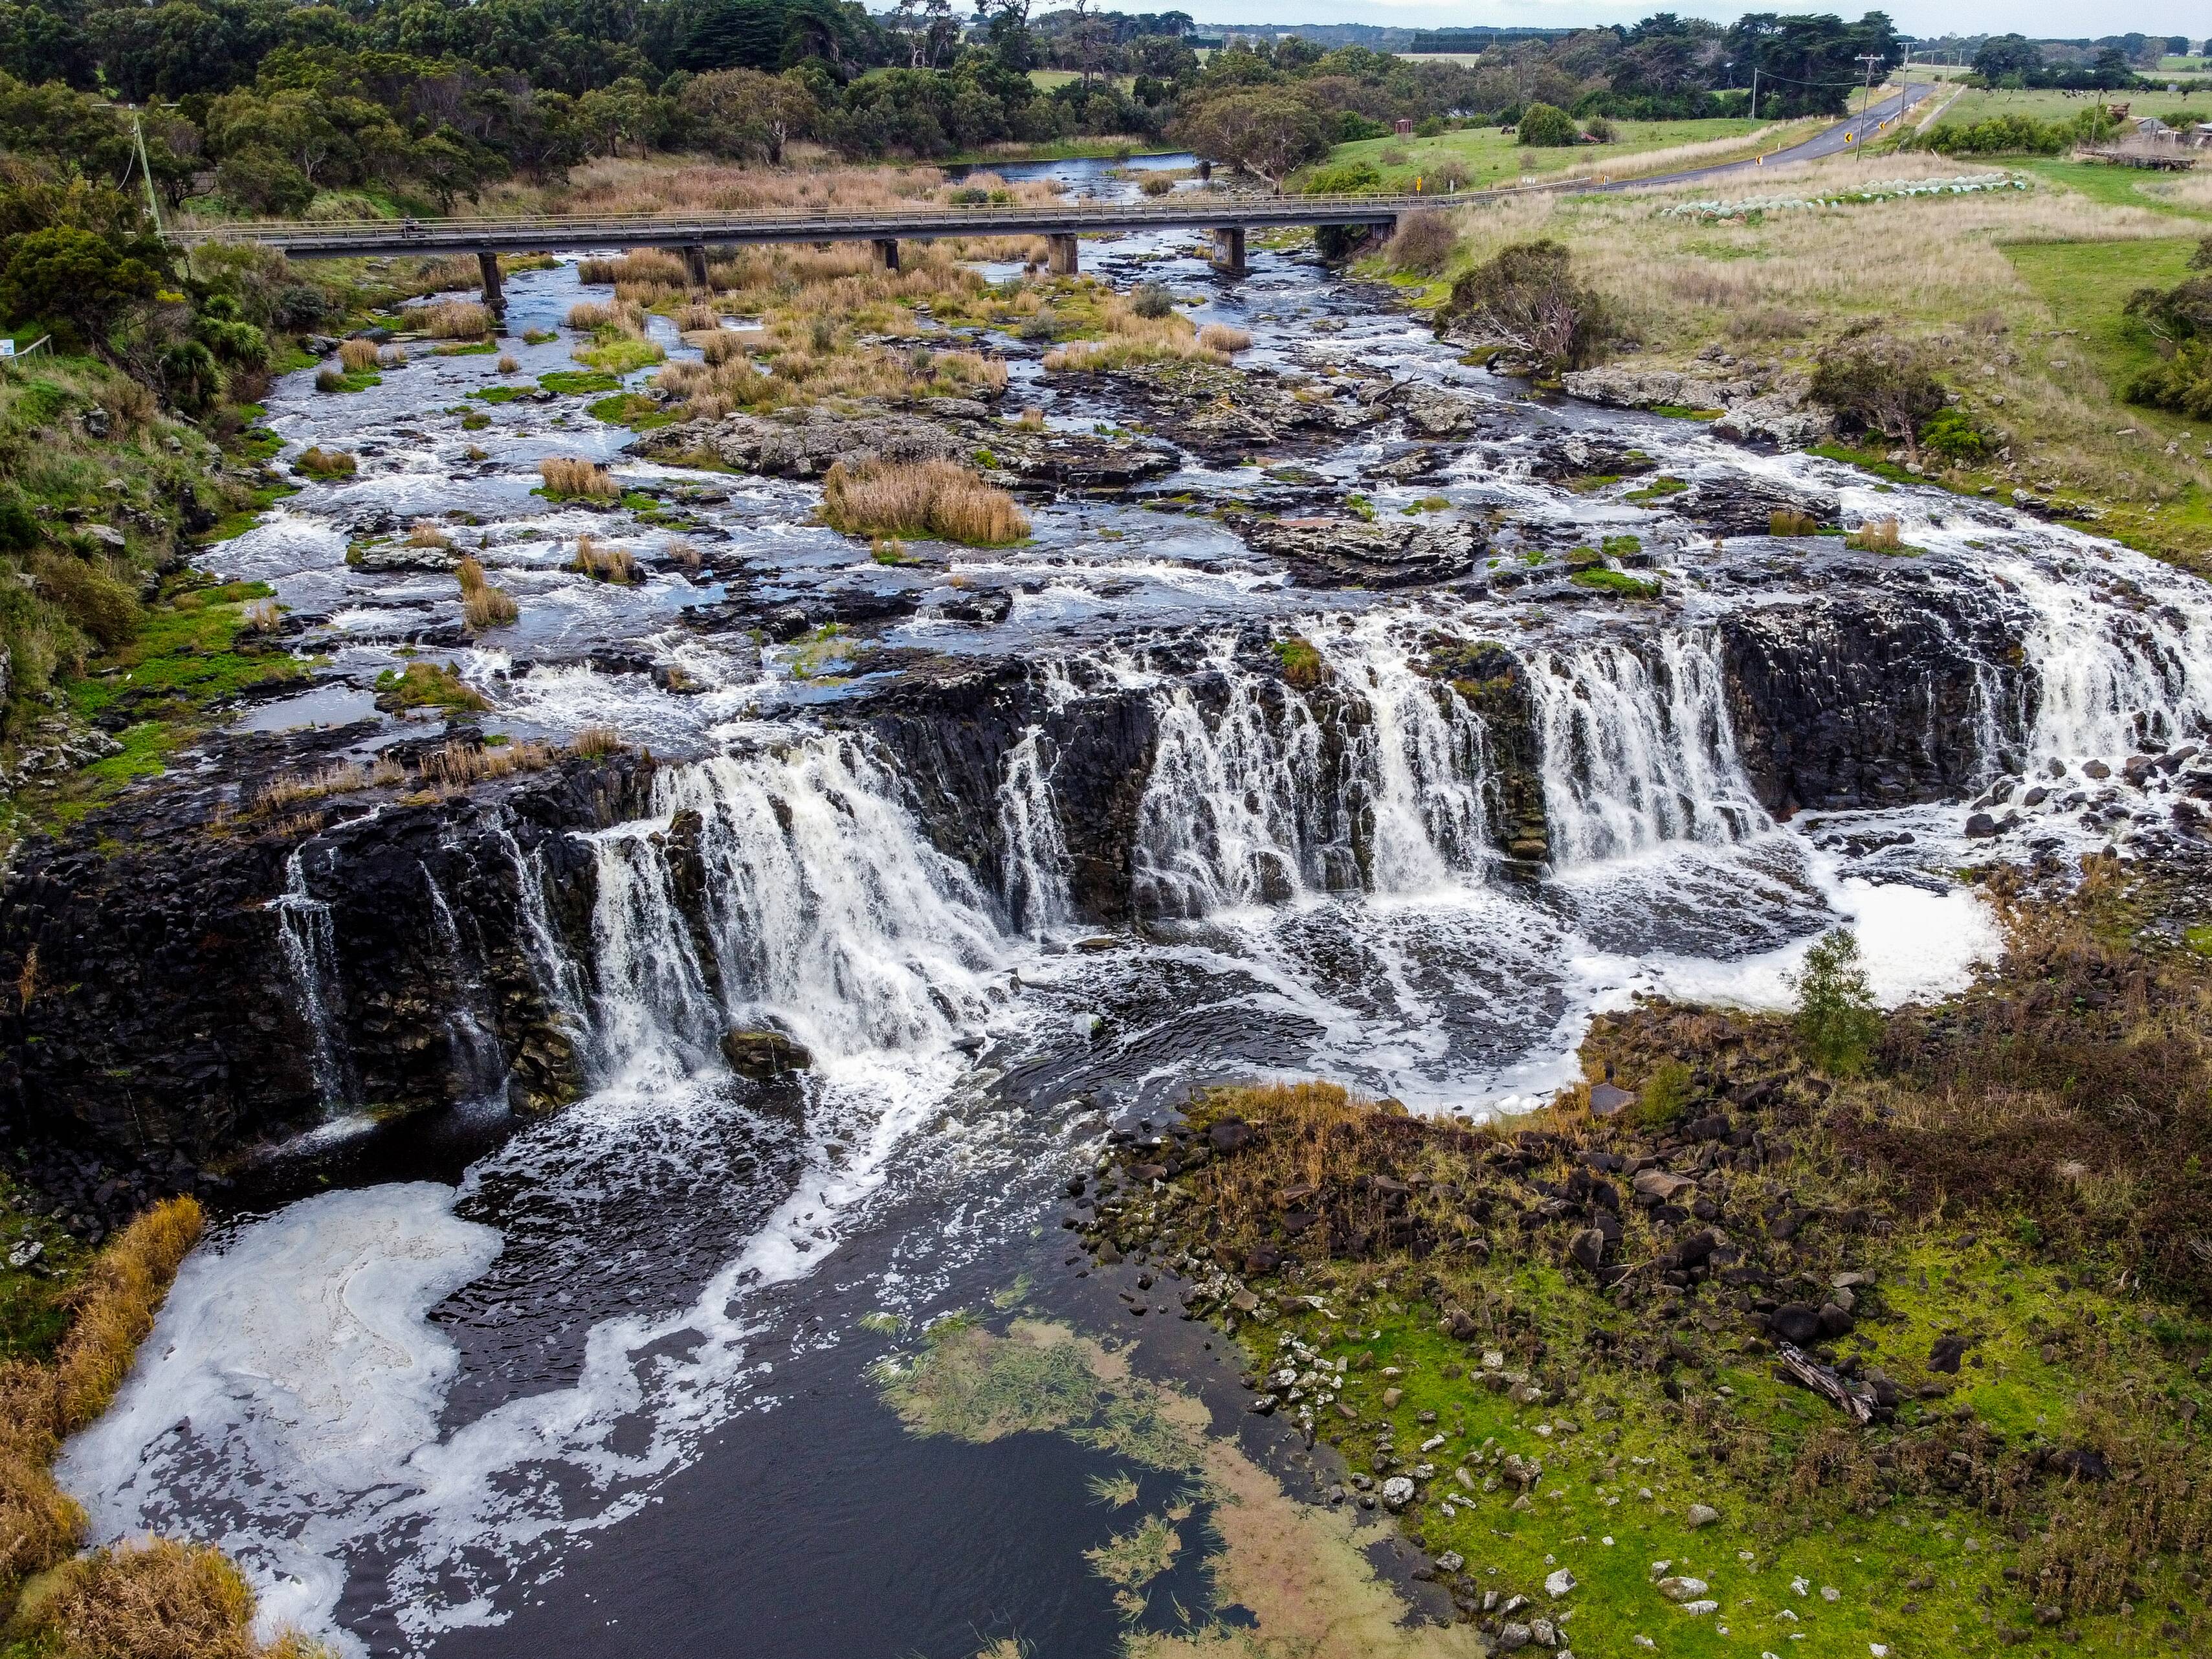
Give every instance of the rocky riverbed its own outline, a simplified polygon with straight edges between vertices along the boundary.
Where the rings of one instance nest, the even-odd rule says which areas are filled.
[[[162,1182],[226,1182],[231,1219],[186,1271],[118,1410],[70,1451],[65,1473],[103,1530],[194,1526],[240,1557],[272,1608],[368,1651],[508,1652],[560,1642],[702,1651],[759,1595],[787,1604],[759,1651],[882,1644],[960,1656],[1018,1637],[1056,1653],[1116,1651],[1130,1625],[1092,1564],[1100,1516],[1008,1501],[1020,1468],[959,1465],[974,1501],[921,1502],[946,1455],[885,1413],[865,1368],[919,1325],[963,1305],[1112,1322],[1115,1307],[1036,1235],[1066,1174],[1210,1082],[1320,1073],[1427,1114],[1521,1110],[1573,1079],[1589,1022],[1644,990],[1771,1006],[1811,938],[1849,920],[1885,1002],[1954,989],[1997,933],[1961,871],[1988,861],[2184,858],[2203,839],[2212,608],[2187,578],[2000,504],[1900,488],[1677,420],[1541,399],[1468,364],[1379,293],[1280,252],[1231,286],[1171,239],[1133,237],[1085,251],[1105,282],[1163,281],[1255,338],[1236,363],[1048,372],[1035,343],[966,325],[935,337],[1008,359],[1002,398],[623,428],[593,418],[586,393],[483,399],[504,376],[483,356],[425,356],[341,397],[289,377],[268,405],[289,451],[343,445],[359,474],[307,485],[210,562],[274,586],[310,679],[260,702],[197,758],[17,863],[0,933],[0,975],[51,988],[17,1012],[8,1093],[69,1214],[88,1226]],[[823,472],[869,458],[961,459],[1022,496],[1031,537],[993,550],[917,539],[888,562],[814,518]],[[565,368],[574,264],[515,277],[507,325],[526,379]],[[1164,1470],[1060,1413],[1065,1489]],[[466,552],[518,600],[514,625],[471,631],[451,568]],[[617,496],[555,501],[538,483],[549,455],[605,465]],[[925,1536],[906,1578],[855,1594],[850,1561]],[[578,570],[580,538],[627,552],[629,580]],[[1899,545],[1860,551],[1844,533],[1888,518]],[[1273,1481],[1327,1490],[1281,1446]],[[831,1443],[835,1477],[793,1479]],[[988,1344],[957,1365],[1032,1359]]]

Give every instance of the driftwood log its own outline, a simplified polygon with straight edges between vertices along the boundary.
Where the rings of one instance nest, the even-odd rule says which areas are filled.
[[[1779,1369],[1793,1379],[1828,1399],[1863,1425],[1872,1421],[1875,1403],[1848,1383],[1835,1370],[1819,1362],[1792,1344],[1785,1342],[1779,1346]]]

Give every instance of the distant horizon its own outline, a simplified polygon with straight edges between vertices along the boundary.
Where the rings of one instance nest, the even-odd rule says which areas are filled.
[[[1852,19],[1871,9],[1887,10],[1900,32],[1912,36],[2019,33],[2033,37],[2067,39],[2139,32],[2146,34],[2186,35],[2195,43],[2211,32],[2201,9],[2169,0],[2121,23],[2086,28],[2077,9],[2057,0],[2033,0],[2002,6],[1982,0],[1913,0],[1894,4],[1715,5],[1702,0],[1652,0],[1644,4],[1586,3],[1582,0],[1490,0],[1490,3],[1389,3],[1387,0],[1217,0],[1202,9],[1188,9],[1201,27],[1353,24],[1421,29],[1484,27],[1547,28],[1626,26],[1662,9],[1725,24],[1750,11],[1773,10],[1787,15],[1834,14]],[[1039,15],[1066,7],[1048,3],[1039,7]],[[1138,12],[1146,7],[1130,4],[1109,8]]]

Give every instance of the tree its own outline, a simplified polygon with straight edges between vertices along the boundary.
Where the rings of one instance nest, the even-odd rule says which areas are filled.
[[[152,299],[161,276],[155,265],[107,238],[74,226],[52,226],[29,233],[15,240],[0,279],[0,312],[15,318],[47,319],[90,343],[103,340],[122,309]]]
[[[1808,395],[1835,412],[1843,423],[1901,442],[1917,461],[1920,425],[1945,407],[1948,396],[1916,347],[1901,341],[1877,337],[1848,341],[1822,355],[1812,379]]]
[[[2024,77],[2041,70],[2044,64],[2042,49],[2017,33],[1991,37],[1983,43],[1972,60],[1973,71],[1992,87],[1999,85],[2007,76],[2017,75]]]
[[[1859,947],[1854,933],[1840,927],[1828,933],[1809,948],[1803,970],[1796,977],[1797,1001],[1796,1024],[1800,1041],[1815,1066],[1831,1075],[1849,1076],[1863,1070],[1881,1033],[1881,1017],[1859,961]]]
[[[1535,374],[1547,375],[1588,365],[1598,354],[1610,330],[1600,300],[1575,279],[1569,250],[1559,242],[1545,240],[1512,246],[1459,277],[1438,322],[1439,331],[1476,343],[1497,347]]]
[[[1329,147],[1327,125],[1322,115],[1287,88],[1264,88],[1210,97],[1182,116],[1172,130],[1177,140],[1199,154],[1278,184],[1292,170],[1326,154]]]
[[[1517,128],[1518,142],[1523,145],[1542,147],[1570,147],[1580,142],[1580,131],[1573,118],[1562,110],[1546,103],[1531,103],[1523,112]]]
[[[793,76],[771,76],[748,70],[728,70],[694,77],[684,88],[680,99],[682,108],[706,130],[708,146],[725,154],[763,153],[770,165],[782,165],[788,141],[811,132],[820,112],[803,83]]]

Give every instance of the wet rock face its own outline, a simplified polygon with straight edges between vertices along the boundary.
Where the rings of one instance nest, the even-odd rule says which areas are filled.
[[[1769,605],[1732,612],[1719,624],[1730,713],[1744,769],[1769,811],[1893,806],[1969,792],[1983,763],[1981,732],[1994,729],[2002,741],[2014,738],[2025,693],[2017,667],[2021,643],[2001,617],[1932,591],[1830,592],[1814,603]]]
[[[1363,519],[1328,516],[1256,520],[1237,526],[1250,547],[1288,562],[1301,586],[1394,588],[1452,580],[1471,574],[1486,544],[1480,526],[1460,520]]]
[[[651,765],[622,755],[532,776],[498,797],[400,805],[334,826],[301,843],[274,836],[216,840],[198,823],[144,821],[125,851],[105,853],[87,843],[31,848],[0,906],[0,971],[33,990],[15,1018],[2,1085],[10,1139],[88,1148],[129,1166],[203,1165],[319,1121],[326,1112],[317,1037],[297,969],[300,933],[288,943],[283,903],[295,845],[306,890],[337,943],[316,975],[331,1048],[345,1057],[338,1089],[349,1103],[405,1111],[448,1104],[507,1083],[518,1110],[550,1110],[580,1091],[577,1057],[534,971],[514,854],[543,861],[549,925],[585,960],[593,891],[589,849],[567,834],[635,817],[644,809]]]
[[[787,418],[735,414],[717,422],[688,421],[645,434],[631,447],[649,457],[679,457],[703,452],[742,471],[780,477],[815,477],[839,461],[850,467],[878,460],[902,463],[965,459],[969,447],[958,434],[936,422],[897,414],[844,418],[811,409]]]

